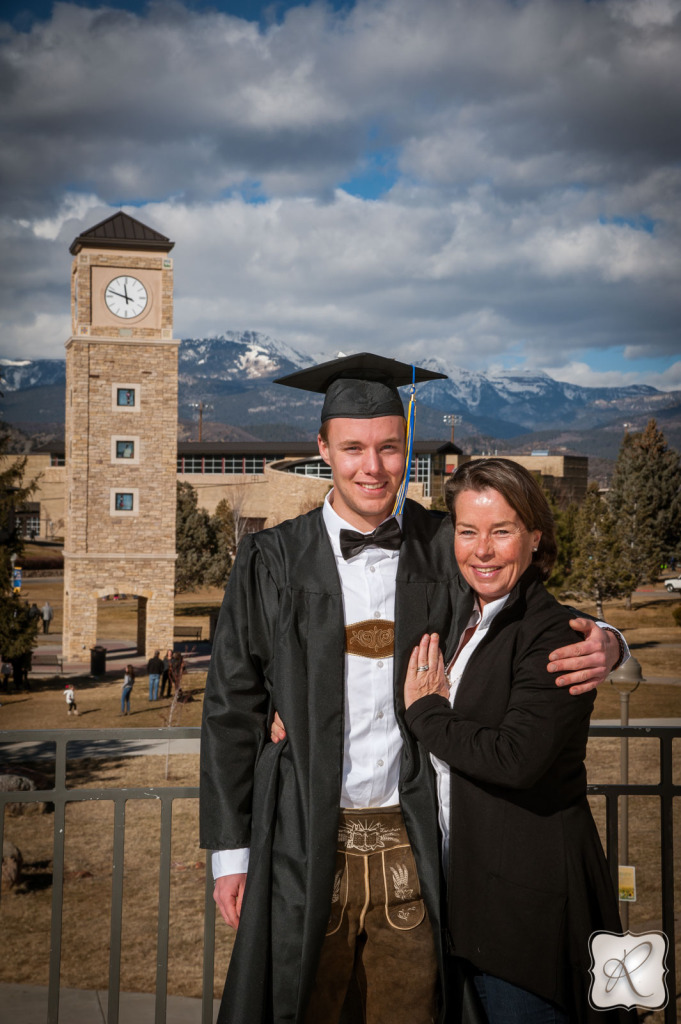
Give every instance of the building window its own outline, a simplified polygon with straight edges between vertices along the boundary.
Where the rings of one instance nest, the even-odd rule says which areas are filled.
[[[118,464],[123,462],[126,466],[139,465],[140,457],[140,441],[138,436],[130,435],[115,435],[111,437],[111,460],[112,464]]]
[[[115,492],[115,510],[124,512],[133,511],[134,505],[134,495],[130,492]]]
[[[141,396],[141,388],[139,383],[131,383],[123,381],[112,383],[112,410],[121,413],[138,413],[140,410]]]
[[[56,467],[65,466],[65,456],[58,454],[50,454],[50,467]]]
[[[431,493],[431,455],[419,455],[412,459],[410,480],[412,482],[422,484],[424,497],[430,497]]]
[[[134,459],[135,453],[135,445],[133,440],[120,440],[116,442],[116,459]]]
[[[228,456],[177,456],[177,472],[181,474],[217,474],[240,475],[260,475],[264,474],[266,464],[276,460],[277,456],[248,456],[244,455]]]
[[[110,514],[113,516],[137,516],[139,513],[139,490],[136,488],[123,488],[119,486],[118,488],[111,488],[110,495]]]
[[[136,405],[136,392],[134,388],[117,388],[117,406],[130,407]]]
[[[309,476],[317,478],[332,479],[332,468],[320,459],[308,462],[298,463],[286,471],[297,474]]]
[[[32,539],[40,535],[40,504],[36,502],[30,502],[21,507],[17,508],[15,512],[15,527],[18,535],[28,539]]]

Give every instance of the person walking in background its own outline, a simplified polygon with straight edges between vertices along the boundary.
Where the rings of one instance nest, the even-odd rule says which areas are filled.
[[[126,668],[124,678],[121,696],[121,715],[130,715],[130,697],[135,681],[135,673],[133,665],[129,664]]]
[[[172,692],[171,690],[170,673],[172,657],[173,653],[172,649],[168,649],[162,663],[163,665],[160,692],[160,698],[170,697]]]
[[[184,658],[180,652],[174,652],[171,659],[169,679],[170,677],[170,695],[177,693],[181,686],[182,679],[185,669]]]
[[[46,600],[41,610],[41,613],[43,625],[43,634],[48,634],[49,632],[50,624],[53,618],[53,610],[48,600]]]
[[[159,650],[156,650],[153,657],[148,662],[147,669],[149,681],[149,701],[156,701],[159,697],[159,689],[161,676],[164,668],[164,663],[160,656]]]
[[[68,682],[64,691],[63,692],[66,702],[67,709],[67,713],[70,717],[71,714],[78,715],[75,691],[73,685]]]

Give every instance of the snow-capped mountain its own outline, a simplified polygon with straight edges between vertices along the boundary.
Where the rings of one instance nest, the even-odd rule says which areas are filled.
[[[0,391],[5,393],[37,387],[65,384],[65,360],[51,359],[27,360],[20,360],[0,359]]]
[[[680,392],[661,392],[651,387],[589,388],[556,381],[543,372],[512,371],[489,374],[474,372],[431,359],[419,361],[421,365],[447,373],[450,379],[418,385],[417,437],[447,437],[449,431],[443,424],[443,414],[456,413],[464,418],[456,437],[474,433],[503,439],[534,431],[585,430],[611,425],[621,432],[622,421],[657,416],[679,419]],[[241,332],[227,331],[218,337],[182,340],[179,351],[180,419],[193,419],[199,400],[204,404],[204,422],[230,424],[263,436],[313,436],[319,422],[320,396],[274,385],[273,379],[334,356],[338,353],[306,354],[272,337],[253,331]],[[16,424],[63,420],[65,362],[60,360],[4,360],[0,360],[5,420]]]
[[[183,377],[222,381],[239,381],[272,378],[312,364],[315,360],[311,357],[294,349],[285,343],[254,331],[238,332],[228,331],[217,337],[182,341],[179,354],[179,365],[180,381]]]

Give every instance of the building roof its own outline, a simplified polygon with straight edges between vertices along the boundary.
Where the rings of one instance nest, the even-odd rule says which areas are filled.
[[[175,246],[168,238],[120,210],[84,232],[74,240],[69,250],[75,256],[83,247],[110,248],[130,248],[168,252]]]
[[[182,441],[177,444],[178,456],[222,455],[229,456],[240,455],[249,456],[286,456],[313,457],[319,454],[316,441],[303,442],[299,441],[277,441],[260,440],[256,441],[211,442]],[[413,450],[416,455],[437,454],[462,454],[462,450],[448,441],[443,443],[437,440],[414,441]]]

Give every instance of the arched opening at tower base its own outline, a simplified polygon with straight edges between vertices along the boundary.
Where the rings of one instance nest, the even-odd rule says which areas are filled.
[[[111,582],[104,585],[82,588],[75,586],[72,579],[65,582],[64,594],[66,627],[63,636],[63,654],[66,661],[89,663],[91,648],[112,641],[122,642],[139,656],[150,657],[155,651],[172,647],[174,618],[174,590],[167,585],[156,587],[136,587],[134,593],[122,583]]]

